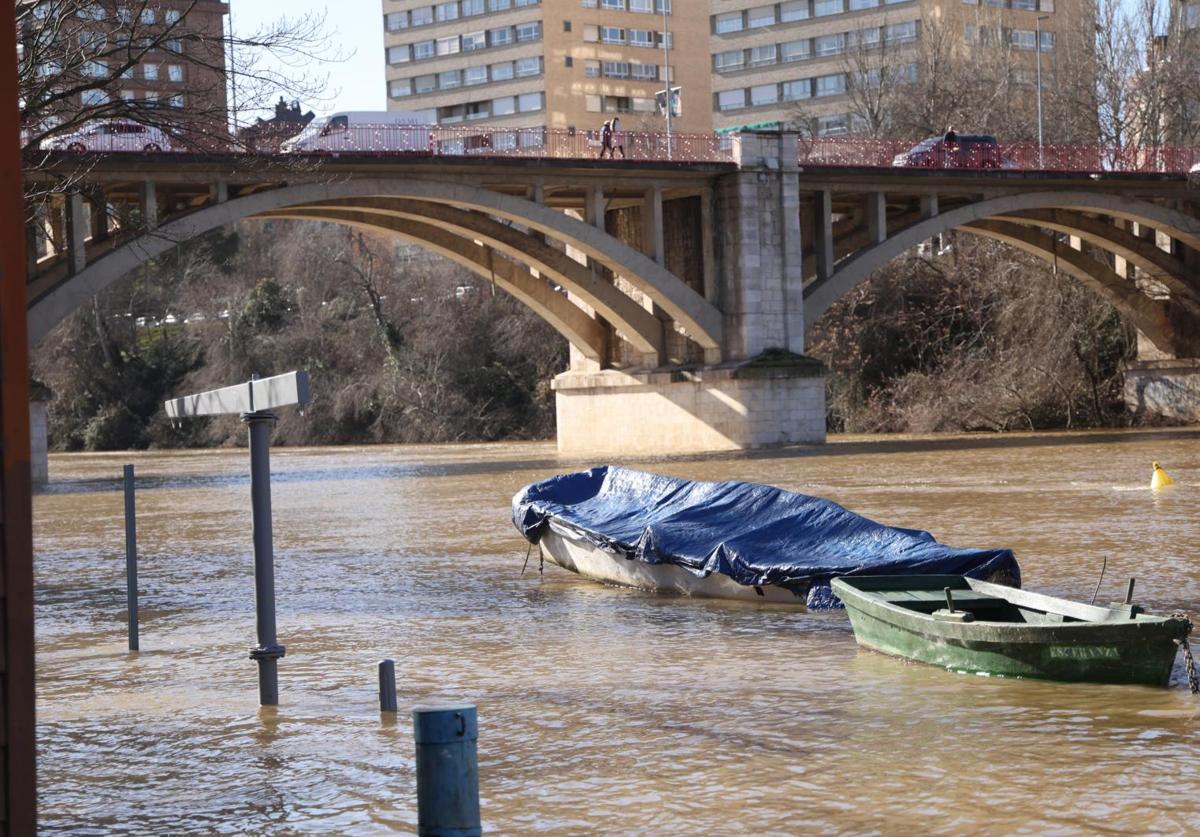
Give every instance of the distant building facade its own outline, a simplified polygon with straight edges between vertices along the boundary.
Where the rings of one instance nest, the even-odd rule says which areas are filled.
[[[625,129],[665,129],[665,117],[656,107],[656,93],[665,89],[669,66],[671,86],[681,88],[679,112],[671,127],[679,132],[711,131],[711,76],[707,51],[707,15],[677,14],[670,0],[456,0],[432,4],[419,0],[383,0],[388,110],[415,111],[442,124],[480,122],[500,126],[591,130],[607,119],[620,116]],[[695,0],[673,0],[680,7]]]
[[[118,99],[128,103],[130,113],[162,109],[166,122],[186,124],[190,118],[203,122],[207,130],[224,130],[228,115],[224,22],[230,5],[218,0],[154,0],[146,4],[104,0],[67,4],[37,0],[17,0],[27,7],[21,37],[26,49],[41,57],[33,71],[48,84],[76,88],[87,87],[89,78],[103,81],[61,104],[57,119],[84,108],[120,111],[112,106]],[[135,54],[146,49],[133,66],[121,72],[131,53]]]
[[[765,5],[755,0],[710,0],[714,127],[721,131],[746,126],[768,128],[787,126],[819,135],[857,134],[856,113],[848,94],[849,76],[875,61],[899,76],[916,81],[921,71],[920,50],[924,31],[933,24],[958,48],[1008,46],[1018,57],[1013,67],[1017,82],[1033,88],[1040,46],[1044,87],[1054,83],[1057,49],[1063,32],[1083,27],[1094,18],[1087,0],[791,0]]]
[[[251,151],[277,151],[282,143],[300,133],[315,117],[314,111],[303,112],[300,103],[296,101],[289,102],[282,96],[275,107],[275,114],[271,119],[265,120],[261,118],[256,119],[255,123],[238,131],[238,138],[242,146]]]

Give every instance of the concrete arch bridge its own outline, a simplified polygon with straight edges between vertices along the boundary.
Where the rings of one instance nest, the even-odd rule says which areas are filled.
[[[997,239],[1052,262],[1121,309],[1144,337],[1146,359],[1129,374],[1131,397],[1146,409],[1194,418],[1200,407],[1200,195],[1181,175],[922,170],[799,164],[795,134],[738,134],[730,151],[687,162],[408,155],[344,155],[321,159],[182,154],[59,155],[29,177],[72,184],[29,229],[29,331],[34,345],[82,302],[146,261],[211,230],[245,219],[320,220],[378,232],[437,251],[514,295],[562,334],[571,345],[571,366],[555,379],[559,449],[570,453],[653,453],[729,449],[824,440],[824,370],[804,355],[806,329],[837,300],[887,261],[950,230]]]

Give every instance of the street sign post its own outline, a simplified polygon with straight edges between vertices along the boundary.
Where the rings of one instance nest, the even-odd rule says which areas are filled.
[[[248,426],[251,467],[251,487],[256,599],[256,625],[258,645],[250,651],[250,657],[258,663],[260,699],[262,705],[278,705],[277,660],[285,655],[285,649],[277,640],[275,604],[269,456],[270,430],[277,418],[272,408],[306,404],[309,399],[309,380],[307,371],[297,371],[264,379],[254,378],[246,383],[165,401],[166,413],[173,419],[202,416],[238,414]]]

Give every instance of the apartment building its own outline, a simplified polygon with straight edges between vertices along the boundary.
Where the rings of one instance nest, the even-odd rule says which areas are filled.
[[[1078,29],[1087,21],[1082,12],[1088,0],[790,0],[764,5],[754,0],[710,0],[714,127],[719,131],[736,128],[789,126],[820,135],[852,134],[862,128],[848,92],[852,75],[865,80],[882,67],[899,79],[917,80],[923,28],[935,25],[964,49],[974,45],[1010,45],[1015,56],[1014,71],[1021,83],[1033,84],[1039,29],[1044,82],[1054,83],[1056,45],[1063,30]]]
[[[444,124],[478,121],[499,126],[588,130],[617,115],[626,129],[663,129],[666,117],[657,111],[655,93],[665,89],[669,71],[671,87],[680,89],[679,110],[673,121],[674,131],[711,131],[711,73],[707,50],[708,14],[677,14],[670,0],[454,0],[433,4],[419,0],[383,0],[388,109],[410,111]],[[700,0],[673,0],[680,7]]]
[[[142,112],[148,108],[170,108],[171,122],[186,121],[189,114],[212,125],[224,126],[228,109],[225,67],[224,22],[230,6],[217,0],[157,0],[147,3],[126,3],[103,0],[65,4],[21,0],[29,12],[19,15],[23,51],[34,59],[36,76],[48,87],[82,88],[76,98],[57,105],[59,119],[78,108],[98,108],[119,99],[132,103]],[[130,53],[147,50],[135,66],[120,72]],[[101,80],[105,83],[91,87],[91,80]]]

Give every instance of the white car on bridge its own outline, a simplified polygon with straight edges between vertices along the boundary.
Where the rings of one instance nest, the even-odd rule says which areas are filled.
[[[41,142],[42,150],[50,150],[78,152],[99,152],[122,151],[159,152],[174,150],[170,137],[161,129],[126,120],[113,120],[87,124],[76,132],[56,136]]]
[[[319,153],[342,152],[350,153],[403,152],[426,153],[431,149],[431,134],[434,112],[428,110],[414,112],[392,111],[363,111],[334,113],[324,120],[315,120],[300,134],[282,145],[281,149],[286,153]]]

